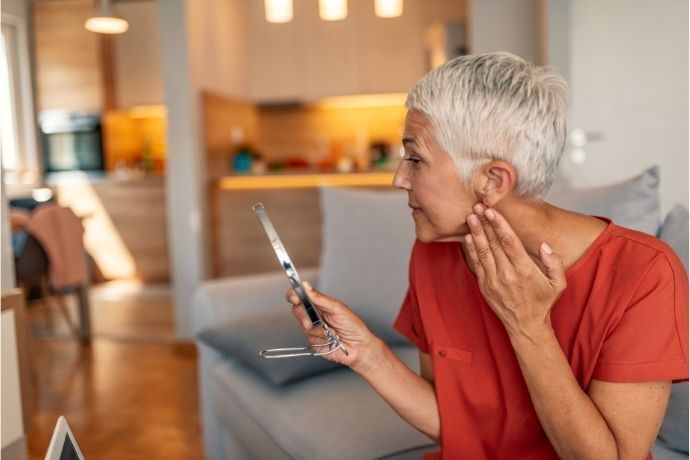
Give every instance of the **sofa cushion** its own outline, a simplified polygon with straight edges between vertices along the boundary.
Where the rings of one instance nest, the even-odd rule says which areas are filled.
[[[616,224],[650,234],[655,236],[659,228],[660,216],[658,187],[659,181],[659,168],[655,166],[647,170],[637,177],[613,185],[591,188],[555,192],[547,196],[546,201],[560,207],[584,214],[608,217]]]
[[[200,332],[198,339],[227,356],[232,356],[249,367],[273,384],[278,386],[297,381],[313,375],[334,370],[343,366],[317,357],[308,356],[280,359],[267,359],[260,356],[259,351],[269,348],[299,347],[308,345],[306,339],[288,306],[277,310],[259,313],[255,315],[238,319],[229,323],[208,328]]]
[[[408,283],[408,270],[409,258],[415,237],[414,224],[409,211],[405,192],[397,190],[376,191],[339,188],[322,188],[321,199],[323,218],[323,247],[321,259],[321,289],[326,293],[342,300],[361,316],[374,333],[390,344],[405,343],[406,339],[393,330],[392,325],[402,303]]]
[[[659,439],[662,445],[672,450],[686,454],[686,459],[689,450],[688,439],[688,394],[689,388],[687,382],[673,384],[668,407],[659,434]],[[669,214],[665,220],[658,236],[672,247],[683,263],[687,272],[688,268],[688,250],[689,234],[688,230],[689,216],[687,208],[678,204]]]
[[[253,439],[238,439],[251,458],[274,458],[278,446],[286,454],[277,458],[310,459],[324,458],[335,460],[381,458],[390,454],[430,444],[429,439],[402,420],[364,380],[348,368],[321,375],[279,388],[258,380],[244,367],[232,362],[225,362],[213,370],[212,395],[215,414],[233,432],[262,433]],[[394,348],[397,354],[414,370],[418,370],[418,351],[412,346]],[[254,441],[261,438],[270,440],[270,448]],[[242,429],[251,424],[253,429]]]
[[[659,232],[659,238],[672,247],[681,260],[687,272],[688,268],[689,230],[688,231],[689,219],[689,214],[688,209],[684,206],[679,204],[672,209],[667,216]]]

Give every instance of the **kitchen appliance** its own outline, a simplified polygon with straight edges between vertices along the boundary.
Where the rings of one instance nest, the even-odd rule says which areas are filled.
[[[44,168],[45,172],[77,171],[104,172],[104,158],[101,122],[101,115],[97,113],[79,112],[60,110],[49,110],[41,113],[39,117],[39,123],[43,145],[44,161]]]

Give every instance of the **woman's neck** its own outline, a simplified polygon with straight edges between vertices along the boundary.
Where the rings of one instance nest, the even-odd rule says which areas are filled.
[[[605,229],[607,224],[599,219],[558,208],[547,203],[530,201],[517,197],[510,196],[503,199],[495,207],[506,219],[524,246],[528,254],[536,261],[540,260],[539,251],[541,244],[545,242],[563,259],[565,267],[568,268],[578,260]]]

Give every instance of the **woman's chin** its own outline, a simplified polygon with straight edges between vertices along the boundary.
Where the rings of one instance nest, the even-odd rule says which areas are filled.
[[[441,234],[426,226],[420,225],[416,225],[415,228],[416,237],[419,241],[423,243],[442,242],[464,242],[464,235],[462,234],[448,233],[450,234]]]

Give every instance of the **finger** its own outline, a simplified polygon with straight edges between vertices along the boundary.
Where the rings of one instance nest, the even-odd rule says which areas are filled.
[[[301,301],[294,290],[294,289],[290,288],[286,293],[285,297],[288,302],[294,305],[297,304],[301,303]]]
[[[505,218],[495,209],[489,208],[484,213],[488,221],[491,225],[496,233],[501,246],[502,246],[506,255],[515,266],[519,266],[529,259],[531,261],[523,245]]]
[[[327,295],[321,293],[312,287],[306,280],[303,284],[308,295],[319,308],[322,311],[328,313],[340,311],[343,309],[344,305],[343,303],[336,299]]]
[[[500,238],[485,214],[488,209],[482,203],[477,203],[473,208],[475,212],[479,217],[481,222],[494,258],[498,272],[509,270],[512,268],[512,262],[508,257],[500,241]]]
[[[312,323],[307,314],[304,308],[301,304],[296,304],[298,305],[293,305],[292,310],[293,315],[295,316],[300,323],[302,330],[306,333],[312,329]]]
[[[484,278],[484,271],[479,259],[473,240],[472,236],[473,235],[469,234],[465,236],[465,246],[472,266],[478,279],[481,280]]]
[[[471,214],[467,217],[467,221],[470,228],[473,243],[477,256],[479,262],[482,266],[487,276],[493,276],[496,272],[496,264],[493,256],[492,251],[482,225],[477,214]]]
[[[546,243],[542,243],[540,247],[540,258],[546,269],[546,274],[549,280],[554,287],[560,290],[564,290],[567,284],[565,274],[565,270],[562,258],[553,252],[550,246]]]

